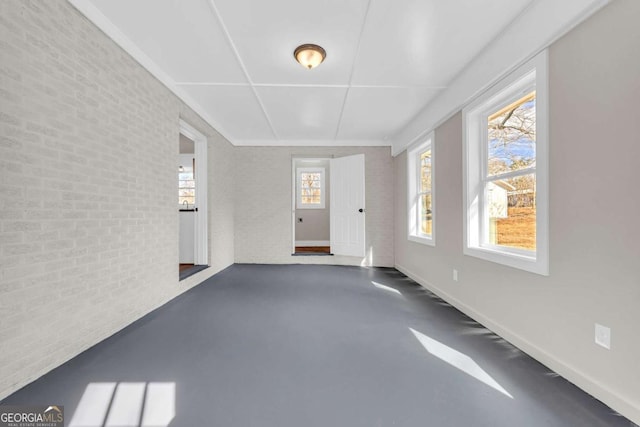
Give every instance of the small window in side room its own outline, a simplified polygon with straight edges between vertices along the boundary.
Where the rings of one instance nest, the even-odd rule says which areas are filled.
[[[464,110],[465,124],[465,191],[466,235],[465,254],[541,274],[548,274],[548,231],[547,98],[546,53],[542,53],[506,78]]]
[[[325,209],[325,168],[297,168],[297,209]]]
[[[179,192],[179,198],[178,202],[181,207],[185,206],[192,207],[195,205],[195,182],[193,165],[189,165],[185,166],[180,166],[178,174]]]
[[[407,154],[408,186],[408,240],[435,246],[435,205],[434,158],[433,135],[431,134],[426,140],[408,149]]]

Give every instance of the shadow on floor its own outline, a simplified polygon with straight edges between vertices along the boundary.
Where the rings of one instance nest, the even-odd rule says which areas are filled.
[[[5,399],[3,405],[41,404],[64,405],[68,426],[134,425],[139,426],[278,426],[362,426],[507,427],[574,426],[631,427],[630,422],[394,269],[307,265],[233,265]]]

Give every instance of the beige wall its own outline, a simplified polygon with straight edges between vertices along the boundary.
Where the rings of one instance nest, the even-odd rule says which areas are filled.
[[[235,176],[236,183],[235,216],[236,235],[235,248],[235,261],[239,263],[310,263],[387,266],[393,266],[393,184],[392,161],[389,147],[235,147],[236,163],[243,166],[236,169]],[[320,257],[292,257],[292,177],[291,172],[292,156],[329,157],[338,157],[360,153],[365,153],[366,243],[367,259],[340,256]]]
[[[328,205],[323,209],[296,209],[296,219],[301,218],[302,222],[295,221],[295,237],[296,241],[330,241],[330,209]]]
[[[0,203],[0,399],[105,338],[233,262],[234,225],[232,167],[233,147],[64,0],[48,1],[0,1]],[[178,259],[177,164],[180,117],[209,137],[210,268],[178,284]]]
[[[462,255],[462,116],[458,113],[435,131],[437,174],[437,246],[433,248],[410,242],[406,238],[406,153],[394,158],[396,219],[395,228],[396,265],[426,286],[578,385],[636,422],[640,422],[640,343],[638,332],[640,321],[640,230],[638,223],[640,200],[637,184],[637,163],[640,156],[640,107],[640,54],[640,1],[616,0],[550,47],[550,276],[544,277]],[[612,328],[612,349],[608,350],[594,345],[594,326],[596,322]],[[459,270],[459,282],[452,281],[453,268]]]

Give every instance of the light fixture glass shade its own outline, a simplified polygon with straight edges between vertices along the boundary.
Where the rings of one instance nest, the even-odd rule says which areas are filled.
[[[294,56],[299,63],[306,68],[309,69],[315,68],[317,66],[322,63],[326,56],[325,50],[321,47],[317,45],[313,44],[305,44],[296,48],[294,52]]]

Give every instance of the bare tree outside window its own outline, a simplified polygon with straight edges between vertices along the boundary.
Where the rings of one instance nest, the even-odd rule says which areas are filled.
[[[302,196],[301,194],[303,204],[312,204],[316,205],[321,203],[321,174],[318,172],[303,172],[301,175],[301,186]]]
[[[429,149],[420,154],[420,186],[418,194],[419,196],[419,222],[421,234],[432,235],[432,195],[432,163],[431,149]]]
[[[536,175],[535,171],[536,161],[536,93],[533,91],[490,115],[487,122],[488,138],[485,190],[489,219],[489,243],[528,250],[536,250]]]

